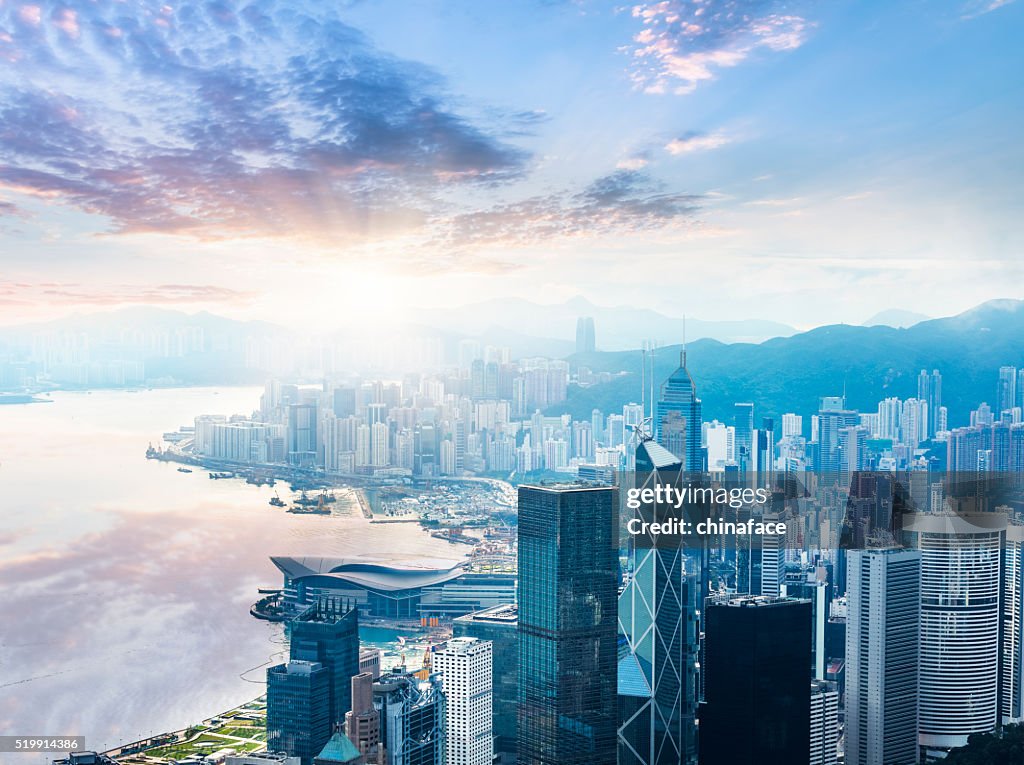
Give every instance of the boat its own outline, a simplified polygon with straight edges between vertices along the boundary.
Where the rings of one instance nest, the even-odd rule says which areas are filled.
[[[216,480],[234,478],[235,474],[231,472],[209,472],[209,478]]]
[[[275,492],[275,496],[269,500],[269,505],[276,507],[285,507],[286,504]]]
[[[183,467],[179,467],[178,469],[177,467],[177,471],[181,473],[190,473],[194,472],[191,469]]]
[[[329,515],[331,511],[321,506],[312,507],[306,506],[294,505],[286,512],[297,514],[310,514]]]

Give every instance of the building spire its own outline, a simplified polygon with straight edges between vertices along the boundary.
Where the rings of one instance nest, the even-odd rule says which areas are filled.
[[[686,333],[686,316],[684,312],[683,321],[683,340],[680,358],[680,365],[684,370],[686,367],[687,340]]]

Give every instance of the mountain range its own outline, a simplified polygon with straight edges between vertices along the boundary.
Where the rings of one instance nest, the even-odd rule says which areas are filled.
[[[984,401],[993,406],[1000,365],[1024,366],[1024,300],[994,300],[952,317],[923,321],[908,327],[829,325],[784,338],[774,338],[759,344],[743,343],[726,344],[712,340],[700,340],[687,345],[687,365],[702,400],[705,420],[716,418],[731,424],[731,406],[738,402],[755,402],[755,422],[766,416],[778,420],[786,411],[807,415],[818,411],[820,397],[846,395],[848,408],[873,413],[879,400],[892,395],[904,399],[917,396],[917,376],[921,369],[938,369],[943,377],[943,404],[948,407],[950,428],[968,423],[969,412]],[[588,418],[595,407],[606,413],[620,410],[622,403],[641,400],[641,356],[640,351],[575,355],[570,361],[598,372],[629,372],[607,383],[570,390],[569,404],[552,407],[552,413],[567,409],[576,417]],[[681,345],[659,349],[655,354],[653,379],[659,386],[679,364]]]

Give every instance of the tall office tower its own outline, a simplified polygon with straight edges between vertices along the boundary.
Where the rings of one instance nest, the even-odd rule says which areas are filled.
[[[290,659],[322,663],[329,675],[329,717],[330,727],[343,722],[346,714],[351,708],[351,678],[360,673],[359,660],[358,611],[336,598],[321,598],[294,620],[288,623],[288,631],[290,635]]]
[[[701,707],[699,747],[701,765],[721,765],[725,763],[756,763],[760,765],[796,765],[809,762],[811,655],[810,633],[811,605],[808,601],[781,598],[743,597],[707,605],[705,619],[704,702]]]
[[[819,429],[818,438],[819,447],[817,468],[830,483],[839,479],[841,464],[840,432],[845,428],[857,425],[859,421],[858,412],[845,409],[845,397],[823,397],[821,403],[821,408],[817,416]]]
[[[995,412],[998,417],[1003,411],[1013,409],[1017,404],[1017,392],[1016,388],[1018,373],[1017,368],[1012,366],[1003,366],[999,368],[996,396],[996,408]]]
[[[733,416],[735,431],[735,458],[742,473],[752,469],[754,457],[754,447],[753,443],[754,433],[753,403],[735,403],[733,409]]]
[[[618,493],[614,487],[584,487],[577,485],[521,486],[518,494],[519,654],[518,762],[524,765],[616,765],[616,685],[618,558]]]
[[[850,550],[847,559],[847,594],[845,740],[846,762],[850,765],[886,765],[918,762],[918,677],[922,557],[920,551],[897,548]]]
[[[446,765],[491,765],[494,756],[492,718],[492,643],[474,638],[453,638],[433,653],[432,669],[441,675],[442,688],[447,701],[446,726]]]
[[[1007,514],[992,512],[963,512],[956,514],[903,514],[903,529],[906,542],[921,552],[921,607],[919,744],[929,753],[966,745],[969,734],[993,731],[997,724],[1000,651],[1000,582],[1003,543],[1007,521]]]
[[[381,765],[445,765],[445,731],[446,703],[439,674],[430,675],[426,681],[420,681],[414,676],[396,671],[382,676],[373,686],[374,705],[380,714],[382,747]]]
[[[302,765],[309,765],[331,737],[332,726],[329,714],[330,671],[320,663],[298,660],[293,660],[267,669],[267,746],[270,751],[281,751],[300,758]]]
[[[1004,552],[1003,593],[1003,640],[1002,663],[1003,670],[1001,708],[1002,723],[1024,722],[1024,525],[1013,524],[1007,528]]]
[[[942,406],[942,376],[936,368],[930,375],[923,368],[918,377],[918,389],[917,398],[925,403],[928,414],[926,436],[928,438],[934,437],[939,430],[939,421],[938,414]]]
[[[288,407],[288,459],[291,464],[298,465],[310,465],[316,462],[318,446],[317,426],[318,420],[318,407],[314,404],[294,404]]]
[[[651,535],[640,538],[630,536],[630,553],[632,576],[618,599],[619,628],[625,637],[628,649],[619,659],[619,676],[627,681],[619,689],[620,714],[618,736],[618,765],[691,765],[696,762],[695,687],[697,643],[696,616],[696,576],[684,546],[675,541]],[[645,440],[636,449],[636,489],[655,489],[659,486],[682,487],[685,479],[681,460],[653,441]],[[666,508],[657,508],[658,517],[667,516]]]
[[[782,415],[782,437],[785,438],[795,436],[802,436],[802,416],[794,413],[787,413]]]
[[[577,320],[576,331],[576,353],[593,353],[596,348],[595,323],[592,317],[581,317]]]
[[[810,754],[809,765],[836,765],[838,758],[839,725],[838,721],[839,695],[833,683],[817,680],[811,682],[810,711]]]
[[[701,400],[697,397],[694,383],[686,365],[686,352],[682,351],[680,361],[680,367],[662,384],[660,398],[656,404],[654,422],[655,440],[682,460],[685,471],[698,472],[703,470],[704,462],[701,444]]]
[[[372,687],[375,675],[371,672],[361,672],[351,678],[351,710],[345,714],[345,732],[358,751],[368,760],[375,757],[380,746],[381,729],[379,712],[374,708]]]
[[[518,607],[513,604],[496,606],[453,619],[453,634],[455,638],[470,637],[490,641],[492,645],[492,722],[495,751],[500,761],[513,760],[517,749],[517,739],[518,635]]]

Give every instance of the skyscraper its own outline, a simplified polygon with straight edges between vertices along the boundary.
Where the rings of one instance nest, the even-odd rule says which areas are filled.
[[[519,705],[518,754],[521,765],[616,765],[616,605],[618,585],[618,493],[614,487],[588,487],[577,485],[519,487]]]
[[[1017,385],[1017,368],[1012,366],[1003,366],[999,368],[996,396],[996,408],[995,413],[997,417],[1004,411],[1011,409],[1016,406],[1017,398],[1016,383]]]
[[[656,441],[681,460],[686,471],[699,472],[705,467],[701,445],[701,400],[697,397],[695,385],[686,365],[686,351],[680,354],[680,366],[662,385],[659,399],[656,404],[654,428]]]
[[[318,662],[324,666],[329,676],[329,730],[336,724],[343,722],[346,714],[351,708],[351,678],[360,672],[359,663],[358,611],[336,598],[322,598],[287,625],[290,636],[290,659]]]
[[[381,677],[373,686],[374,705],[380,714],[382,746],[384,753],[381,765],[444,765],[446,700],[442,690],[440,675],[434,674],[421,683],[414,676],[398,672],[392,672]]]
[[[1015,524],[1007,528],[1004,553],[1003,634],[1002,664],[1003,668],[1001,710],[1002,723],[1024,722],[1024,526]]]
[[[819,444],[818,469],[830,483],[838,480],[841,466],[841,449],[840,434],[843,429],[860,424],[858,414],[845,408],[845,397],[826,397],[822,399],[818,419],[818,440]]]
[[[492,724],[496,753],[514,756],[517,748],[518,658],[518,607],[513,604],[504,604],[453,619],[453,636],[478,638],[492,642]]]
[[[267,670],[267,746],[270,751],[281,751],[300,758],[302,765],[309,765],[331,737],[332,727],[329,715],[329,695],[330,673],[322,664],[315,662],[293,660],[271,667]]]
[[[629,648],[619,659],[619,677],[635,679],[620,689],[619,765],[688,765],[696,762],[695,694],[696,650],[696,579],[683,546],[651,534],[640,540],[633,537],[630,552],[632,576],[619,597],[619,625]],[[636,487],[642,489],[683,484],[682,461],[657,443],[648,440],[639,443],[636,453]]]
[[[441,676],[442,688],[447,701],[446,726],[446,765],[491,765],[494,756],[492,718],[492,643],[471,638],[453,638],[433,653],[432,668]]]
[[[838,757],[839,724],[838,720],[839,694],[832,683],[816,680],[811,683],[810,710],[810,754],[809,765],[835,765]]]
[[[918,391],[917,398],[925,403],[927,414],[927,437],[934,437],[939,429],[939,414],[942,407],[942,377],[938,370],[934,369],[930,375],[922,368],[918,378]]]
[[[903,530],[909,545],[921,551],[921,626],[919,744],[927,750],[941,751],[966,745],[969,734],[993,731],[998,721],[999,654],[1000,650],[1000,598],[1002,547],[1007,521],[1006,514],[993,512],[964,512],[957,514],[903,514]]]
[[[888,765],[892,763],[912,764],[918,762],[918,692],[921,579],[921,552],[914,550],[888,548],[848,551],[847,599],[845,731],[846,762],[850,765]]]
[[[742,597],[708,605],[706,609],[704,703],[701,707],[699,747],[701,765],[722,765],[726,763],[756,763],[760,765],[797,765],[809,763],[810,729],[811,604],[806,601],[782,598]]]
[[[735,459],[740,468],[741,473],[747,472],[754,464],[754,416],[752,403],[735,403],[733,409],[733,413],[735,432]]]
[[[345,714],[345,732],[358,751],[368,759],[376,754],[380,746],[380,713],[374,708],[372,687],[374,678],[373,672],[362,672],[351,678],[351,710]]]
[[[593,353],[596,347],[595,326],[593,317],[581,317],[577,319],[576,332],[576,353]]]

